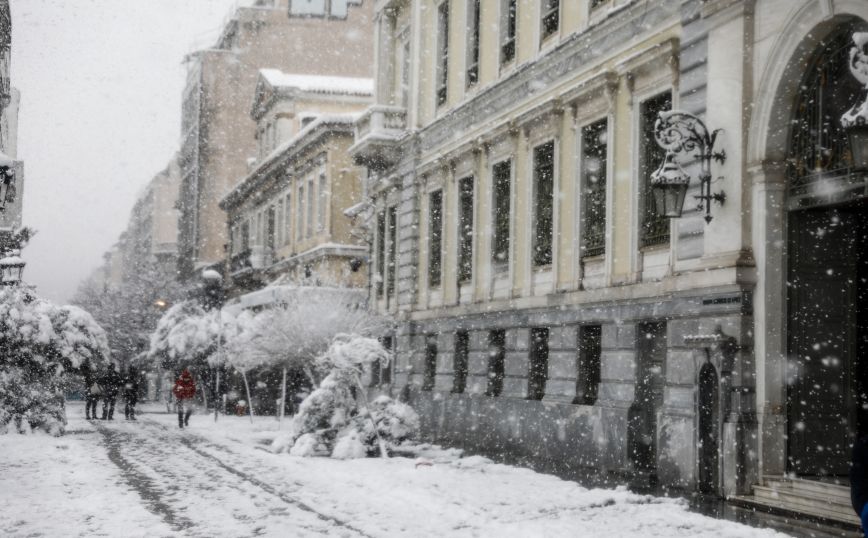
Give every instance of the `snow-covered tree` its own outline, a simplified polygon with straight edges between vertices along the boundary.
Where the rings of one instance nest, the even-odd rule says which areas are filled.
[[[187,300],[172,306],[158,322],[155,331],[151,336],[148,357],[155,364],[165,369],[177,370],[184,366],[205,363],[217,349],[217,340],[221,333],[221,320],[217,310],[207,311],[197,301]]]
[[[0,289],[0,434],[12,430],[24,433],[39,428],[56,435],[62,433],[66,422],[63,401],[63,392],[69,381],[70,374],[74,374],[87,362],[90,368],[100,368],[108,361],[109,349],[105,332],[86,311],[74,306],[59,307],[41,298],[25,287],[15,286]]]
[[[367,404],[360,380],[362,373],[367,366],[377,362],[384,366],[388,364],[390,355],[377,339],[353,335],[338,335],[324,354],[317,359],[318,369],[330,371],[322,382],[303,402],[289,432],[275,440],[273,448],[278,451],[288,451],[293,455],[303,456],[326,455],[341,459],[361,457],[378,453],[384,457],[389,449],[417,435],[419,426],[418,416],[410,407],[383,395],[371,405]]]

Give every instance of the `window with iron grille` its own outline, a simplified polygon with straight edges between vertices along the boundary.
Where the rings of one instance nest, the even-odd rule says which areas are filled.
[[[458,228],[459,232],[458,243],[458,282],[464,282],[470,280],[472,276],[473,268],[473,211],[474,177],[468,177],[460,180],[459,185],[459,217]]]
[[[438,8],[438,26],[437,75],[436,100],[438,106],[442,105],[447,101],[448,93],[448,84],[449,32],[449,0],[445,0]]]
[[[607,157],[607,120],[604,119],[584,127],[581,134],[582,145],[581,192],[583,199],[582,248],[581,252],[583,257],[597,256],[605,253],[606,209]]]
[[[787,168],[792,193],[798,195],[807,193],[811,184],[820,181],[828,181],[831,177],[848,175],[852,164],[852,157],[847,136],[840,123],[840,116],[858,101],[865,90],[849,72],[849,52],[852,47],[852,36],[854,32],[867,30],[864,24],[845,24],[824,40],[819,51],[813,57],[798,91],[794,116],[791,130]]]
[[[462,393],[465,391],[468,372],[469,342],[469,333],[466,331],[458,331],[455,336],[455,346],[453,360],[453,393]]]
[[[385,271],[385,242],[386,220],[385,212],[379,212],[377,216],[376,247],[376,256],[377,272],[376,287],[378,296],[382,296],[384,291]]]
[[[527,399],[532,400],[540,400],[544,397],[547,378],[548,378],[549,332],[549,328],[531,328],[531,334],[528,381],[528,394]]]
[[[486,395],[496,397],[502,393],[505,369],[506,341],[506,332],[503,330],[494,330],[489,332],[488,381]]]
[[[492,169],[493,181],[493,216],[494,226],[492,244],[492,261],[497,265],[509,263],[510,237],[510,224],[511,210],[510,206],[511,188],[511,161],[507,160],[495,164]]]
[[[553,227],[553,207],[554,169],[554,142],[549,142],[535,148],[533,157],[534,169],[534,192],[533,251],[533,266],[539,266],[551,265],[552,261]]]
[[[429,391],[433,390],[435,386],[438,349],[436,335],[428,335],[426,341],[424,363],[423,381],[421,390],[425,391]]]
[[[397,238],[397,218],[396,207],[393,206],[388,209],[387,215],[388,221],[388,254],[387,277],[387,293],[390,297],[394,292],[395,288],[396,266]]]
[[[501,46],[500,57],[501,65],[510,62],[515,59],[516,45],[517,11],[517,0],[502,0],[501,11],[501,26],[502,30],[500,42]]]
[[[573,404],[592,405],[596,402],[600,380],[601,360],[601,325],[587,325],[579,328],[578,336],[576,395]]]
[[[428,281],[429,287],[439,287],[441,283],[442,243],[442,191],[438,190],[429,194],[429,250]]]
[[[651,175],[664,159],[665,152],[656,142],[654,135],[654,126],[659,112],[671,110],[672,106],[671,92],[666,92],[643,102],[641,106],[639,131],[640,135],[640,155],[639,170],[642,188],[642,211],[640,247],[669,244],[670,238],[670,220],[657,214],[651,187]]]
[[[468,87],[475,85],[478,81],[479,73],[480,39],[480,0],[469,0],[469,5],[467,25],[468,31],[466,83]]]
[[[559,16],[560,0],[542,0],[542,16],[541,20],[542,34],[542,39],[544,40],[557,32],[559,28]]]

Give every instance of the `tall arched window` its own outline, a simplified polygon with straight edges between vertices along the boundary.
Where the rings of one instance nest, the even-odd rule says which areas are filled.
[[[849,52],[853,45],[852,36],[855,31],[864,31],[866,24],[860,21],[842,24],[822,42],[810,61],[798,93],[792,127],[788,160],[788,175],[795,195],[805,194],[813,183],[848,176],[852,160],[846,135],[840,125],[840,116],[861,98],[864,90],[850,72],[848,66]]]

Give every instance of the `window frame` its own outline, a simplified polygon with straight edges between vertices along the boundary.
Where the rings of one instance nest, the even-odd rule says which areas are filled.
[[[474,219],[475,177],[471,175],[462,178],[458,181],[457,234],[456,278],[459,284],[470,282],[473,278],[474,268],[474,255],[475,232]],[[469,205],[467,202],[469,196]]]
[[[647,116],[651,113],[646,111],[647,103],[663,98],[668,95],[668,109],[661,108],[656,111],[673,110],[675,93],[671,87],[659,88],[641,99],[638,104],[638,116],[637,120],[638,138],[636,164],[637,168],[639,208],[638,231],[638,244],[640,249],[651,248],[666,248],[671,247],[671,223],[669,218],[657,216],[651,185],[651,176],[660,164],[665,156],[665,150],[659,147],[652,136],[656,113]]]
[[[531,241],[531,264],[534,269],[550,267],[554,264],[555,216],[555,179],[558,172],[557,165],[558,156],[557,147],[557,141],[553,138],[549,138],[534,145],[531,150],[532,200]],[[541,201],[540,176],[538,169],[537,152],[542,148],[549,145],[552,147],[551,156],[550,205],[547,225],[548,229],[546,239],[548,243],[546,259],[540,257],[540,219],[542,214],[540,205]]]
[[[560,0],[540,0],[540,42],[543,43],[559,33],[561,25],[561,4]],[[550,28],[552,18],[554,21],[554,28]],[[550,6],[554,3],[554,7]]]
[[[546,327],[532,327],[529,334],[529,338],[527,390],[527,400],[541,400],[545,397],[546,385],[548,378],[548,366],[550,354],[550,343],[551,333],[550,328]],[[544,339],[535,337],[536,334],[545,335]]]
[[[503,382],[505,378],[506,336],[506,330],[502,329],[498,329],[489,331],[488,337],[487,388],[485,394],[486,396],[497,397],[501,395],[503,390]]]
[[[492,188],[492,229],[491,260],[494,267],[508,267],[511,257],[512,239],[511,235],[512,221],[512,210],[514,175],[514,158],[510,156],[494,163],[491,168]],[[503,179],[506,183],[506,204],[499,204],[497,168],[502,165],[508,165],[508,174]],[[500,251],[497,247],[501,239],[505,244],[505,259],[496,258]],[[505,219],[505,229],[502,229],[503,222],[499,222],[499,218]],[[506,205],[506,211],[502,211],[501,205]]]
[[[467,35],[465,81],[466,88],[471,88],[477,85],[479,81],[480,68],[479,64],[481,55],[481,0],[467,0],[467,22],[466,27],[470,30]]]
[[[576,360],[576,393],[573,403],[579,405],[594,405],[599,398],[599,386],[601,381],[602,347],[602,325],[598,324],[580,325],[577,331]]]
[[[427,273],[429,290],[442,287],[443,235],[444,220],[443,217],[443,189],[437,189],[428,193],[428,232],[429,244],[428,269]],[[439,209],[436,214],[436,219],[433,204],[436,195],[439,202]],[[438,225],[435,228],[435,220]],[[437,263],[435,268],[435,258]]]
[[[453,387],[451,391],[454,394],[461,394],[465,392],[466,388],[469,369],[470,339],[470,332],[466,330],[458,330],[455,334],[454,339],[453,362]]]
[[[579,179],[580,202],[579,211],[581,226],[581,235],[579,239],[579,255],[580,259],[606,255],[606,236],[608,221],[609,176],[611,123],[608,115],[591,120],[578,127],[579,165],[578,175]],[[591,201],[587,186],[588,180],[586,168],[586,161],[588,154],[585,135],[586,131],[596,128],[606,133],[607,140],[603,146],[602,157],[602,165],[599,172],[603,180],[600,187],[598,183],[596,195],[601,196],[601,206],[598,211],[601,216],[602,235],[600,240],[589,248],[589,214]]]
[[[436,58],[435,89],[435,99],[436,109],[448,104],[449,45],[450,31],[449,23],[450,10],[450,0],[445,0],[437,6]]]
[[[515,61],[517,48],[518,0],[502,0],[500,6],[501,6],[500,21],[501,34],[499,38],[499,62],[502,67]]]
[[[437,338],[435,334],[428,334],[425,339],[425,350],[423,366],[423,380],[421,390],[428,392],[433,391],[436,385],[438,349]]]

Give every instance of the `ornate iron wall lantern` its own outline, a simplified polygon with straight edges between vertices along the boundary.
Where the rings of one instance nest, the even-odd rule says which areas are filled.
[[[20,256],[20,251],[16,250],[12,250],[7,252],[5,256],[0,261],[0,284],[8,286],[12,285],[16,285],[20,283],[22,279],[23,270],[26,263]]]
[[[868,32],[862,32],[853,34],[854,45],[850,52],[848,65],[852,74],[864,87],[864,100],[861,104],[857,103],[853,107],[843,114],[840,121],[847,134],[853,160],[853,168],[861,171],[868,170]]]
[[[676,158],[691,156],[699,160],[700,168],[699,176],[700,186],[700,194],[693,196],[700,201],[698,210],[706,209],[705,221],[711,223],[711,201],[724,204],[726,194],[722,191],[715,193],[711,193],[711,161],[715,160],[722,164],[726,159],[725,151],[714,152],[714,146],[719,129],[709,133],[704,123],[694,115],[679,111],[660,112],[654,128],[655,140],[660,147],[666,150],[666,155],[659,168],[651,175],[651,186],[658,215],[670,218],[681,218],[684,202],[690,181],[690,176],[681,167]]]

